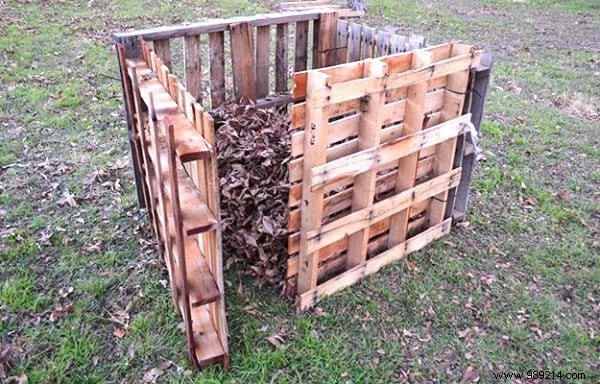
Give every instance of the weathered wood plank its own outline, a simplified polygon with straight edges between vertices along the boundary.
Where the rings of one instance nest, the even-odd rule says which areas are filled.
[[[383,92],[371,94],[364,104],[361,112],[358,133],[358,149],[361,150],[378,146],[381,139],[381,128],[383,125],[383,115],[380,113],[385,104],[385,91],[381,91]],[[357,175],[355,179],[352,200],[352,211],[364,209],[372,204],[375,196],[376,188],[377,173],[374,169]],[[351,268],[364,262],[367,256],[367,249],[369,232],[368,228],[359,231],[350,235],[348,245],[346,263],[346,268]],[[365,67],[365,76],[387,76],[387,65],[381,61],[369,60]]]
[[[380,30],[377,34],[377,47],[376,52],[379,57],[388,55],[390,52],[390,44],[391,34],[387,32]]]
[[[461,134],[465,124],[469,121],[470,115],[464,115],[457,118],[435,126],[431,128],[408,135],[404,135],[397,139],[380,145],[376,147],[357,152],[345,157],[334,160],[322,165],[313,166],[309,173],[311,178],[310,187],[314,190],[320,189],[338,180],[349,178],[356,174],[366,172],[395,160],[415,153],[425,148],[433,146]]]
[[[406,135],[415,135],[423,129],[425,114],[424,108],[427,91],[428,82],[420,82],[408,88],[408,95],[406,106],[404,124],[404,131]],[[418,159],[418,153],[414,153],[399,160],[399,175],[396,181],[396,192],[401,192],[413,187],[415,185]],[[393,247],[406,239],[408,228],[409,210],[405,209],[392,217],[388,245],[389,248]],[[417,51],[412,54],[412,61],[411,65],[413,69],[418,69],[432,64],[432,53]]]
[[[269,50],[270,40],[270,26],[257,27],[256,46],[256,90],[257,98],[263,98],[269,94],[269,75],[270,63],[269,56],[270,58]]]
[[[288,78],[288,24],[278,24],[276,28],[276,43],[275,66],[275,92],[286,92],[288,88],[287,84]]]
[[[354,62],[360,60],[361,48],[362,31],[363,25],[355,23],[350,23],[349,27],[348,48],[348,62]]]
[[[165,39],[161,40],[154,40],[153,45],[154,50],[157,55],[161,60],[164,65],[166,65],[169,70],[172,71],[171,54],[171,48],[169,39]]]
[[[349,23],[342,20],[338,20],[337,25],[336,44],[335,48],[336,50],[336,64],[344,64],[348,62],[348,57],[347,59],[348,51],[348,34]]]
[[[300,238],[301,242],[299,259],[300,265],[297,287],[297,292],[301,293],[312,289],[317,285],[318,255],[307,251],[307,232],[321,227],[321,221],[323,206],[323,195],[322,191],[313,192],[308,184],[303,182],[302,195],[303,201]],[[305,136],[305,147],[311,149],[306,151],[304,158],[304,167],[305,171],[304,180],[310,180],[310,169],[314,166],[322,164],[326,161],[326,153],[328,129],[328,120],[327,107],[313,107],[310,97],[307,101],[306,120],[306,132],[311,132]],[[308,74],[307,93],[309,97],[320,89],[328,86],[329,77],[318,72],[312,71]]]
[[[433,241],[449,233],[451,226],[451,220],[447,220],[378,255],[370,259],[364,264],[355,267],[333,278],[311,290],[299,294],[296,301],[296,305],[301,311],[315,305],[318,300],[323,297],[329,295],[353,284],[362,278],[376,272],[384,266],[422,248]]]
[[[362,31],[361,44],[361,52],[360,56],[363,60],[368,58],[372,58],[373,56],[375,45],[376,33],[375,35],[376,29],[364,26],[363,27]]]
[[[308,43],[309,21],[301,21],[296,23],[295,38],[295,51],[294,72],[298,72],[303,71],[307,69],[308,49]]]
[[[237,103],[243,96],[253,101],[256,100],[256,73],[254,47],[254,40],[253,29],[251,25],[247,23],[235,23],[230,26],[231,51],[236,53],[232,55],[232,66],[234,89],[234,95]]]
[[[337,22],[339,17],[337,12],[326,11],[322,13],[318,23],[315,22],[314,40],[313,55],[313,68],[318,68],[335,65],[336,58],[335,45],[336,47]]]
[[[210,70],[210,81],[211,103],[211,108],[215,109],[225,102],[225,68],[224,45],[224,33],[222,32],[209,33]]]
[[[200,36],[196,35],[197,36],[188,36],[184,37],[184,56],[185,78],[185,82],[186,88],[199,103],[202,103],[202,76],[200,54]]]

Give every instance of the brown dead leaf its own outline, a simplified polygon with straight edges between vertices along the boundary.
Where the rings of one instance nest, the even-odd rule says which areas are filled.
[[[125,329],[121,328],[115,328],[115,329],[112,334],[118,338],[121,339],[127,334],[127,331]]]
[[[15,356],[15,351],[14,347],[10,344],[5,344],[0,351],[0,379],[5,379],[8,373],[13,367]]]
[[[159,368],[152,368],[144,373],[141,383],[143,384],[156,383],[156,381],[160,376],[164,374],[163,370]]]
[[[68,190],[65,190],[62,195],[61,199],[59,199],[57,203],[59,206],[63,206],[67,204],[71,207],[74,207],[78,205],[75,199],[75,196],[71,194]]]
[[[267,337],[266,340],[272,345],[276,348],[278,348],[284,344],[285,340],[285,335],[280,333],[278,333]]]
[[[53,310],[49,317],[50,322],[54,322],[56,321],[65,314],[69,312],[74,308],[74,305],[75,304],[71,303],[63,307],[59,306]]]
[[[559,198],[564,201],[568,201],[570,199],[570,195],[569,191],[563,190],[562,189],[559,193]]]
[[[480,379],[480,374],[478,370],[471,366],[468,366],[463,373],[461,379],[461,381],[468,383],[477,383]]]

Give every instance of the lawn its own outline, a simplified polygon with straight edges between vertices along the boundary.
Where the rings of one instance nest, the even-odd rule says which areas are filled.
[[[230,270],[226,274],[231,366],[227,372],[216,366],[196,372],[188,362],[184,338],[166,283],[167,273],[160,260],[145,216],[139,211],[129,157],[117,64],[110,36],[113,31],[242,14],[248,15],[276,8],[276,1],[107,1],[6,1],[0,3],[0,382],[31,383],[264,383],[356,383],[493,381],[494,373],[539,370],[586,375],[566,382],[598,382],[600,378],[600,22],[600,4],[595,0],[552,1],[546,0],[443,1],[371,0],[364,23],[374,26],[394,26],[400,34],[423,33],[433,43],[459,39],[494,52],[495,61],[483,128],[483,157],[475,173],[468,216],[449,236],[322,302],[317,310],[300,314],[272,288],[257,288],[253,280]],[[276,348],[265,339],[279,333],[284,343]]]

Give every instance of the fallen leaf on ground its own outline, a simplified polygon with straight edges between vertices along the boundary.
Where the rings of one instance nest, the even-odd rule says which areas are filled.
[[[152,368],[144,373],[141,383],[145,384],[152,383],[156,383],[156,381],[160,376],[164,374],[164,371],[158,368]]]
[[[122,339],[126,334],[127,333],[125,329],[121,328],[116,328],[113,332],[112,334],[117,337],[117,338]]]
[[[468,383],[478,382],[480,378],[480,374],[478,370],[471,366],[468,366],[463,373],[461,380]]]
[[[49,319],[52,323],[56,321],[65,314],[69,312],[74,308],[74,304],[72,303],[70,304],[69,304],[64,307],[60,306],[58,307],[50,314]]]

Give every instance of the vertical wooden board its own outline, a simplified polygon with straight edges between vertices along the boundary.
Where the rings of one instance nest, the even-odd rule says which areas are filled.
[[[408,42],[408,50],[412,50],[419,49],[423,48],[425,44],[425,39],[423,36],[417,35],[413,35],[409,37]]]
[[[310,185],[312,167],[326,162],[327,139],[328,133],[328,115],[327,106],[323,107],[316,106],[316,102],[320,102],[314,96],[327,88],[330,77],[316,71],[309,71],[307,75],[307,96],[306,101],[305,148],[303,162],[303,174],[301,216],[299,267],[297,290],[300,294],[316,287],[318,274],[318,252],[308,254],[308,232],[321,226],[323,207],[323,190],[312,191]]]
[[[295,51],[294,72],[298,72],[303,71],[307,69],[308,49],[308,45],[309,21],[300,21],[296,23],[295,38]]]
[[[336,47],[336,64],[343,64],[349,62],[347,57],[348,53],[348,38],[349,34],[348,31],[349,27],[349,23],[342,20],[338,20],[337,24]]]
[[[403,36],[401,36],[393,34],[390,38],[390,54],[394,54],[404,52],[406,51],[406,38]]]
[[[447,121],[462,115],[465,97],[469,79],[470,69],[458,71],[447,76],[446,85],[446,90],[444,96],[444,106],[442,110],[442,121]],[[454,138],[441,143],[436,146],[435,159],[433,166],[433,173],[435,177],[454,168],[454,157],[456,152],[457,138]],[[433,198],[429,212],[429,226],[434,225],[443,221],[446,214],[446,207],[449,193],[446,191],[439,194]],[[452,46],[451,56],[456,56],[470,52],[470,47],[462,45],[456,44]]]
[[[403,135],[410,135],[422,130],[424,119],[424,109],[428,83],[426,81],[416,84],[408,88],[404,118],[404,124]],[[419,155],[418,152],[400,159],[395,190],[401,192],[413,187],[415,184]],[[390,248],[402,242],[406,239],[410,209],[405,209],[391,217],[390,230],[388,240],[388,247]],[[432,64],[432,54],[424,51],[415,51],[411,56],[411,68],[416,69]]]
[[[267,96],[269,92],[269,55],[270,33],[270,26],[257,27],[256,48],[256,92],[259,99]]]
[[[230,25],[230,32],[232,59],[232,68],[233,76],[235,101],[238,102],[240,98],[245,97],[252,101],[256,100],[256,76],[254,48],[253,33],[253,27],[248,23],[235,23]]]
[[[320,58],[319,53],[319,38],[321,26],[320,28],[321,21],[318,19],[313,21],[312,36],[312,64],[311,68],[313,69],[320,68],[319,63]]]
[[[197,100],[202,104],[202,81],[201,83],[202,76],[200,54],[200,35],[184,36],[184,56],[185,78],[185,85],[188,92]]]
[[[336,43],[338,12],[323,12],[320,16],[319,22],[314,24],[319,27],[314,30],[314,43],[316,44],[313,50],[313,63],[313,68],[318,68],[335,65],[336,57],[335,47]]]
[[[214,109],[225,103],[225,71],[224,48],[224,32],[216,32],[214,33],[209,33],[210,70],[211,107]]]
[[[275,88],[276,92],[283,92],[287,91],[288,69],[288,59],[287,55],[288,49],[288,24],[278,24],[276,28],[276,44],[275,67],[275,76],[276,74]]]
[[[358,134],[358,150],[362,150],[380,145],[381,133],[381,129],[384,117],[382,112],[385,105],[385,91],[379,93],[369,95],[368,99],[361,112]],[[373,204],[376,191],[377,170],[372,170],[356,176],[354,183],[354,188],[352,196],[352,211],[363,209]],[[369,236],[369,229],[367,228],[350,235],[348,245],[346,260],[346,267],[349,269],[366,261]],[[369,77],[373,76],[382,77],[387,74],[387,66],[384,62],[375,60],[366,61],[364,76]]]
[[[360,54],[361,50],[360,50],[362,34],[362,25],[355,23],[350,23],[349,31],[348,46],[348,62],[354,62],[360,60]]]
[[[171,54],[171,48],[169,39],[163,39],[161,40],[155,40],[153,43],[154,50],[159,58],[162,60],[162,64],[166,65],[169,70],[172,71]]]
[[[372,58],[375,45],[375,37],[376,39],[375,29],[365,26],[363,28],[361,40],[361,53],[360,55],[362,59]]]
[[[391,34],[380,30],[377,34],[377,46],[376,50],[377,54],[378,57],[385,56],[390,54],[390,42]]]

